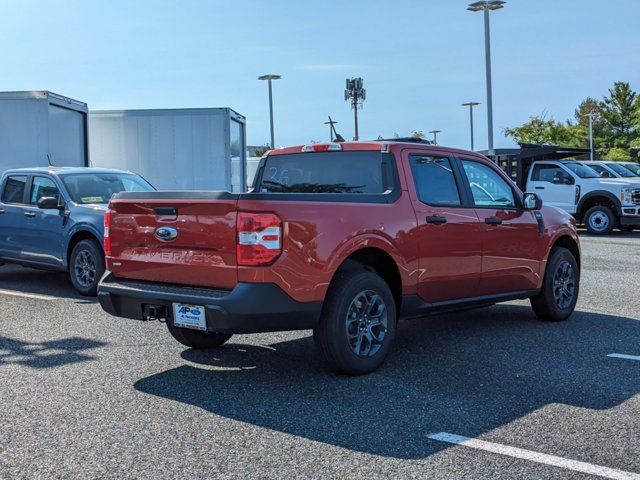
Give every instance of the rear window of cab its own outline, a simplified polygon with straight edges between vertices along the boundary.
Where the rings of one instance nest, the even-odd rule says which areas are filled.
[[[393,166],[393,158],[392,154],[373,151],[348,151],[346,152],[322,152],[276,155],[267,157],[261,173],[257,179],[256,192],[269,193],[382,194],[392,191],[394,183]]]

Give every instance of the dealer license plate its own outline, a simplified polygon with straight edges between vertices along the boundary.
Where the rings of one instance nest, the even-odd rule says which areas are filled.
[[[177,327],[193,329],[204,331],[208,330],[207,329],[205,309],[203,306],[179,304],[175,303],[173,304],[174,316],[174,325]]]

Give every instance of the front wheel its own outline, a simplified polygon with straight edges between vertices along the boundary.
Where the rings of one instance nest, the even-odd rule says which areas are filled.
[[[375,371],[384,361],[390,350],[394,340],[396,331],[396,310],[393,295],[387,283],[375,273],[363,270],[340,273],[328,292],[319,324],[314,330],[314,341],[321,355],[332,370],[349,375],[360,375]]]
[[[232,337],[232,334],[214,333],[204,332],[177,327],[171,324],[169,319],[166,324],[170,333],[174,339],[183,345],[195,349],[204,349],[222,346],[225,343]]]
[[[71,281],[74,287],[81,295],[88,296],[95,296],[97,292],[98,283],[105,271],[105,263],[103,251],[99,243],[95,240],[82,240],[76,244],[71,253],[69,265],[69,273]]]
[[[589,233],[599,235],[606,235],[611,233],[615,225],[615,218],[611,209],[606,206],[601,205],[597,205],[592,207],[585,213],[584,222]]]
[[[533,310],[539,319],[550,321],[559,321],[567,319],[573,312],[577,302],[579,290],[579,280],[580,274],[576,259],[570,251],[561,247],[554,247],[550,253],[544,277],[541,291],[537,296],[530,299]]]

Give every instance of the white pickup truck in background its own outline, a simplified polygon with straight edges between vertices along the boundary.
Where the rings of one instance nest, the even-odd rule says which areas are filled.
[[[529,169],[526,179],[526,191],[533,192],[540,196],[544,204],[558,207],[572,214],[579,224],[584,224],[591,234],[609,234],[615,227],[626,232],[640,226],[640,178],[635,181],[629,178],[604,178],[584,162],[569,160],[546,161],[534,161]]]

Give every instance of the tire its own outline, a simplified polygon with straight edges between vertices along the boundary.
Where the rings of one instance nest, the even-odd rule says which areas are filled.
[[[623,232],[629,232],[633,231],[638,227],[635,225],[621,225],[620,227],[619,225],[619,230]]]
[[[183,345],[195,349],[204,349],[218,347],[222,346],[225,343],[232,337],[232,334],[212,333],[204,332],[177,327],[171,324],[169,319],[166,324],[170,333],[174,339]]]
[[[601,205],[597,205],[588,209],[584,216],[584,223],[589,233],[596,235],[606,235],[610,234],[614,227],[616,222],[616,217],[609,207]]]
[[[96,296],[98,284],[105,271],[105,262],[103,250],[97,240],[91,240],[89,239],[78,242],[73,249],[70,256],[69,269],[69,273],[71,281],[74,287],[81,295],[88,296]]]
[[[539,319],[547,321],[559,321],[566,320],[574,311],[579,292],[580,272],[575,258],[569,250],[561,247],[554,247],[551,252],[547,264],[541,292],[536,296],[530,299],[532,308]]]
[[[347,375],[361,375],[375,371],[383,363],[391,348],[396,334],[396,310],[395,303],[391,290],[385,281],[375,273],[363,269],[341,273],[332,284],[326,298],[319,324],[314,330],[314,342],[321,356],[332,370]]]

